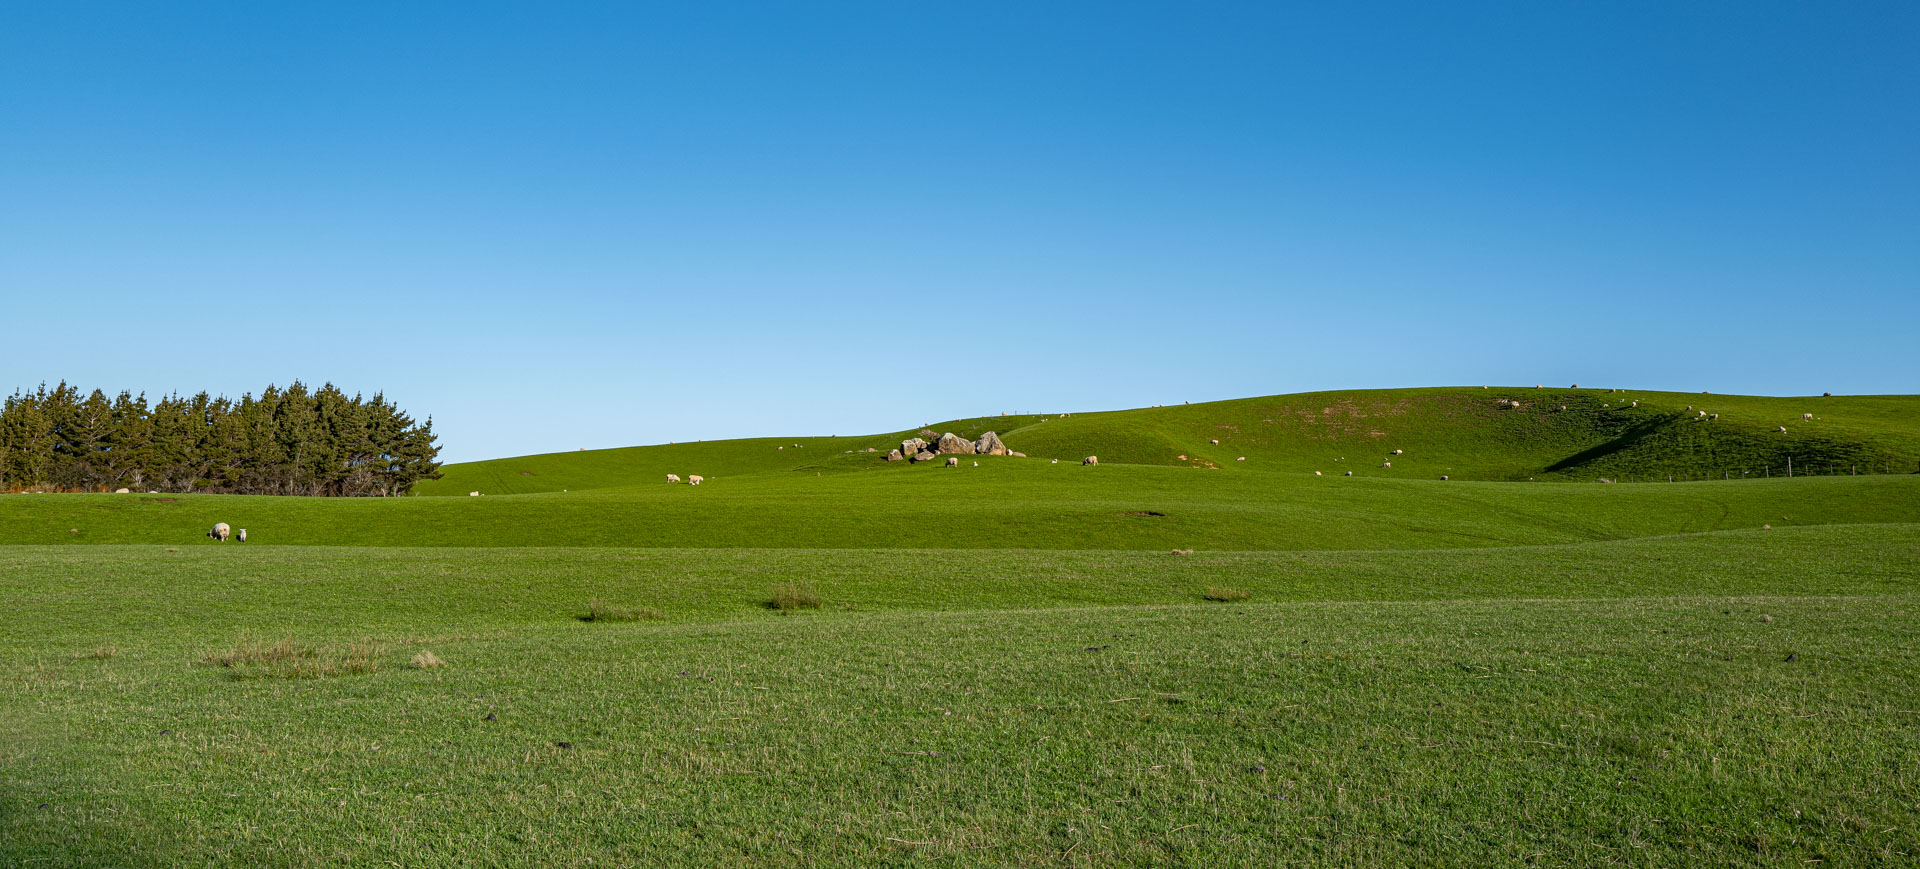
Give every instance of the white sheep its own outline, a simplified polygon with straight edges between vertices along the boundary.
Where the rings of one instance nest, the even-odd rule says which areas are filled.
[[[959,466],[959,459],[956,457],[948,457],[944,466],[950,468]]]
[[[1809,413],[1803,413],[1801,417],[1804,420],[1809,420],[1813,419],[1813,414]]]
[[[1050,464],[1056,464],[1058,463],[1058,459],[1051,459]]]
[[[469,491],[469,497],[477,497],[481,496],[481,492],[477,491]]]
[[[1403,454],[1403,449],[1396,449],[1392,451],[1392,455],[1396,455],[1397,456]]]
[[[689,485],[696,486],[700,485],[703,481],[703,477],[699,475],[690,475],[686,478]]]
[[[1317,470],[1313,472],[1315,476],[1321,476],[1322,472]]]
[[[217,541],[224,542],[228,539],[231,533],[230,527],[227,523],[221,522],[213,525],[208,534],[209,537]]]
[[[677,484],[682,482],[680,475],[670,473],[666,475],[667,482]]]
[[[1242,462],[1246,461],[1246,456],[1241,456],[1237,457],[1236,461]]]
[[[245,543],[247,540],[247,531],[244,527],[237,531],[235,539],[241,543]]]
[[[1095,466],[1099,464],[1097,456],[1090,455],[1084,458],[1082,462],[1082,466]]]

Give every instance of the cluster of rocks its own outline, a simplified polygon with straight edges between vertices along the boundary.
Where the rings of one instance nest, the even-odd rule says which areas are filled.
[[[917,462],[930,460],[942,455],[986,455],[1024,457],[1023,453],[1009,450],[996,433],[990,431],[971,442],[948,431],[931,442],[919,437],[910,438],[902,442],[901,447],[888,453],[886,460],[890,462],[904,460]]]

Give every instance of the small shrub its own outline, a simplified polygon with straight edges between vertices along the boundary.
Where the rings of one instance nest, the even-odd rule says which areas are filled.
[[[446,662],[430,651],[423,650],[411,658],[410,665],[413,669],[431,669],[445,666]]]
[[[615,604],[595,598],[589,601],[589,612],[584,620],[592,622],[612,622],[655,621],[664,619],[664,614],[656,608],[643,606],[628,606]]]
[[[800,609],[819,609],[822,602],[818,594],[814,592],[807,582],[801,580],[774,585],[770,606],[784,612],[789,612]]]
[[[1244,589],[1216,586],[1210,586],[1204,594],[1204,598],[1209,601],[1230,602],[1245,601],[1251,599],[1251,591]]]
[[[371,673],[378,670],[383,647],[369,640],[353,642],[343,646],[314,647],[289,639],[266,642],[246,636],[231,649],[206,653],[201,660],[202,664],[226,668],[236,678],[275,678],[286,679],[323,678]]]
[[[117,646],[112,644],[103,644],[89,651],[78,654],[76,658],[90,658],[100,660],[110,659],[116,656],[118,652]]]

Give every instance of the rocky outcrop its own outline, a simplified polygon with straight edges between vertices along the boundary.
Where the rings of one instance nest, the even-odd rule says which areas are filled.
[[[941,434],[931,442],[918,436],[902,441],[900,448],[889,453],[885,460],[896,461],[907,459],[918,462],[946,455],[986,455],[1024,457],[1024,453],[1011,451],[996,432],[988,431],[975,440],[970,441],[951,432]]]
[[[961,438],[950,432],[941,435],[934,445],[933,450],[941,454],[975,454],[974,444],[970,441]]]

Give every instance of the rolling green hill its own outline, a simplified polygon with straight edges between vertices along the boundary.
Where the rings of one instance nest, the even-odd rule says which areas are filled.
[[[731,440],[542,455],[454,465],[416,498],[315,498],[174,494],[0,494],[0,865],[1513,865],[1913,865],[1920,856],[1915,709],[1920,708],[1920,398],[1764,398],[1579,390],[1450,388],[1319,393],[1111,412],[954,420],[930,428],[973,437],[991,428],[1031,458],[977,457],[952,468],[881,461],[908,431],[859,436]],[[216,520],[251,530],[246,546],[206,539]],[[668,485],[666,473],[704,475],[704,486]]]
[[[1487,481],[1719,479],[1784,474],[1790,460],[1800,473],[1908,473],[1920,468],[1920,396],[1762,397],[1594,389],[1452,388],[1309,393],[1109,412],[954,420],[928,427],[972,437],[996,429],[1011,447],[1039,460],[1101,456],[1102,462],[1236,471],[1369,476]],[[421,495],[514,494],[612,488],[658,483],[669,473],[717,477],[750,474],[905,470],[881,461],[884,453],[917,430],[851,437],[734,440],[541,455],[449,465],[444,479],[420,485]]]

